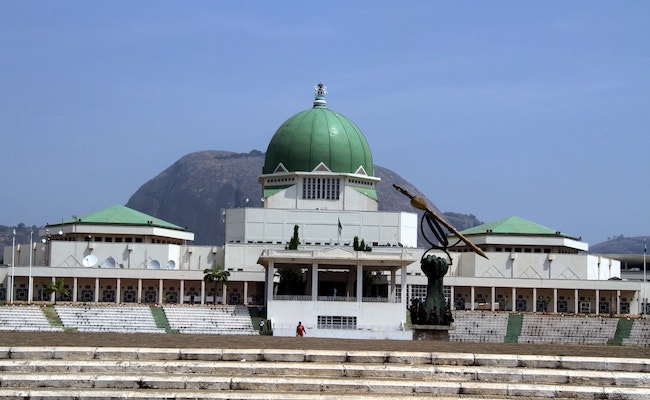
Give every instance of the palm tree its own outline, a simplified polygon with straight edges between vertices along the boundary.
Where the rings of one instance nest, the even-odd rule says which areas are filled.
[[[47,292],[48,294],[55,293],[54,302],[56,305],[57,297],[66,296],[68,295],[68,291],[64,286],[64,279],[56,279],[53,283],[51,280],[48,284]]]
[[[218,283],[220,282],[225,286],[228,282],[228,278],[230,274],[229,272],[224,270],[220,265],[216,265],[216,266],[212,268],[208,268],[203,271],[204,275],[203,280],[207,283],[215,283],[215,290],[214,303],[216,306],[216,299]],[[224,302],[225,300],[225,292],[224,294]]]

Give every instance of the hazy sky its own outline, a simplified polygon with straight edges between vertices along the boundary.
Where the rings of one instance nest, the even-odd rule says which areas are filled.
[[[328,107],[354,120],[368,140],[376,164],[392,169],[425,193],[441,210],[471,213],[487,223],[513,214],[595,243],[616,235],[650,235],[650,1],[422,1],[418,2],[340,1],[313,2],[251,1],[51,1],[1,0],[0,5],[0,114],[2,199],[0,203],[0,224],[46,224],[125,202],[142,185],[183,156],[199,150],[263,151],[281,122],[313,104],[313,86],[321,80],[328,88]]]

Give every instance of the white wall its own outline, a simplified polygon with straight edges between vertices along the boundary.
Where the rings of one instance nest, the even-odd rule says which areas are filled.
[[[316,331],[318,316],[340,316],[357,317],[357,330],[367,330],[399,332],[406,320],[406,304],[400,303],[347,302],[325,301],[281,301],[273,300],[267,306],[267,314],[273,325],[274,335],[295,336],[295,328],[298,321],[302,321],[308,331],[308,336],[326,337],[327,330]],[[336,333],[335,337],[342,337],[346,330],[331,330]]]
[[[460,253],[458,276],[475,277],[499,277],[531,279],[569,279],[592,280],[606,280],[614,276],[620,277],[620,261],[597,256],[583,254],[531,253],[516,253],[494,252],[488,253],[489,261],[473,253]]]
[[[202,270],[217,265],[223,265],[223,248],[219,246],[184,246],[165,244],[124,243],[98,243],[54,241],[50,243],[52,248],[49,266],[56,267],[83,267],[83,258],[91,254],[97,257],[98,265],[94,268],[99,268],[108,257],[112,257],[116,263],[116,268],[129,269],[146,269],[150,261],[157,260],[160,264],[161,269],[166,269],[168,261],[173,261],[174,269],[187,270]],[[44,265],[42,256],[34,265]]]
[[[417,243],[417,215],[412,213],[356,211],[300,210],[258,208],[226,209],[226,243],[256,243],[283,244],[288,243],[293,234],[294,225],[299,225],[299,235],[302,244],[310,243],[331,244],[338,242],[338,225],[339,219],[342,225],[341,238],[341,243],[351,244],[355,236],[372,246],[375,241],[380,245],[401,243],[407,247],[415,247]]]

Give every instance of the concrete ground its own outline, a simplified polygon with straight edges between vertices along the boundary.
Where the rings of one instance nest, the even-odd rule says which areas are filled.
[[[127,334],[105,333],[53,332],[15,332],[0,332],[0,347],[33,346],[78,346],[103,347],[229,348],[239,349],[254,348],[303,349],[398,351],[451,352],[501,354],[522,354],[637,358],[650,359],[650,347],[614,346],[596,346],[542,345],[494,343],[444,342],[422,341],[373,340],[335,339],[258,336],[194,335],[172,334]]]

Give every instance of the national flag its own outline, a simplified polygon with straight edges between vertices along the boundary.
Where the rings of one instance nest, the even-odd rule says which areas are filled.
[[[342,230],[342,225],[340,221],[340,217],[338,220],[338,234],[340,237]]]

